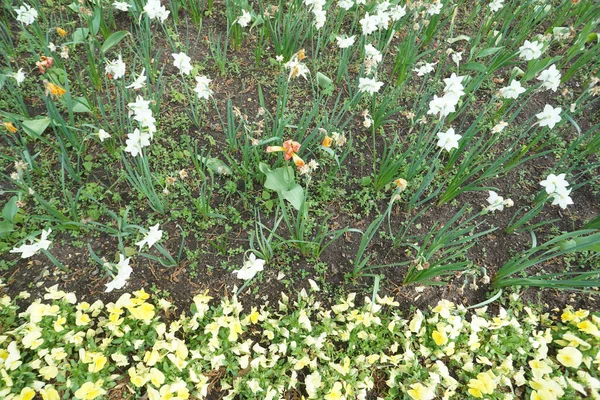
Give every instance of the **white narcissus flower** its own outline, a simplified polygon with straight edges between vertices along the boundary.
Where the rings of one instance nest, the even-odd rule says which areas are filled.
[[[341,49],[344,49],[349,47],[353,45],[355,41],[355,35],[349,37],[341,36],[337,36],[336,38],[338,47]]]
[[[365,57],[369,58],[374,62],[377,64],[381,62],[382,60],[382,54],[372,45],[371,44],[367,44],[366,46],[365,44]]]
[[[390,8],[390,16],[393,21],[397,21],[401,19],[402,17],[406,15],[406,7],[404,6],[396,5]]]
[[[236,21],[241,27],[245,27],[250,23],[252,18],[250,13],[248,11],[244,10],[242,10],[242,15],[237,18]]]
[[[548,194],[552,194],[562,188],[566,188],[569,184],[565,179],[566,174],[565,173],[557,175],[553,174],[549,174],[547,178],[539,183],[543,186]]]
[[[209,85],[212,80],[205,76],[197,76],[195,79],[197,83],[196,87],[194,89],[195,93],[196,92],[199,99],[203,99],[201,98],[208,99],[213,93],[213,92],[209,87]]]
[[[166,19],[170,13],[164,6],[161,6],[160,0],[149,0],[147,4],[144,7],[144,11],[151,20],[155,19],[159,19],[162,24]]]
[[[52,242],[53,241],[48,240],[48,237],[52,231],[52,228],[47,230],[43,230],[39,239],[31,241],[31,244],[24,244],[19,247],[16,247],[11,250],[10,249],[10,253],[21,253],[21,258],[28,258],[36,254],[41,250],[47,250]]]
[[[117,273],[111,282],[105,284],[106,288],[105,292],[110,292],[115,289],[119,289],[123,288],[126,284],[133,270],[129,265],[130,259],[120,254],[119,256],[120,260],[116,265]],[[105,263],[104,265],[109,268],[111,267],[111,263]]]
[[[173,53],[172,56],[174,58],[174,62],[173,65],[179,69],[182,74],[189,75],[193,68],[191,64],[191,58],[181,51],[180,53]]]
[[[491,131],[493,132],[491,133],[499,133],[503,131],[508,125],[509,124],[504,121],[501,121],[493,127]]]
[[[133,133],[128,134],[128,138],[126,141],[126,146],[125,151],[130,153],[134,157],[142,153],[142,148],[150,145],[150,141],[151,137],[150,133],[142,132],[136,128]]]
[[[125,87],[128,88],[139,89],[144,88],[146,84],[145,67],[140,74],[133,83]]]
[[[109,133],[102,129],[100,129],[96,134],[101,142],[102,142],[107,139],[111,137],[111,136]]]
[[[339,0],[338,3],[339,7],[345,10],[349,10],[354,4],[353,0]]]
[[[526,39],[524,43],[519,49],[520,53],[519,54],[520,58],[527,60],[527,61],[536,59],[540,57],[542,53],[543,44],[537,41],[530,42]]]
[[[459,97],[464,95],[464,90],[463,92],[464,87],[462,83],[464,76],[457,76],[454,72],[450,77],[443,80],[445,84],[444,93]]]
[[[455,130],[453,128],[449,128],[446,132],[438,132],[437,136],[439,139],[437,143],[437,146],[442,148],[449,152],[451,149],[459,147],[458,142],[462,137],[461,135],[455,134]]]
[[[244,263],[241,269],[232,271],[236,274],[238,279],[247,280],[251,279],[259,272],[264,270],[265,260],[259,259],[252,253]]]
[[[365,36],[370,34],[376,31],[378,27],[379,19],[376,15],[371,15],[367,12],[363,18],[359,21],[362,28],[362,32]]]
[[[419,76],[423,76],[433,71],[434,71],[434,66],[438,63],[436,62],[434,63],[426,63],[422,66],[418,68],[413,69],[413,71],[417,72],[418,77]]]
[[[162,238],[163,232],[162,230],[159,230],[159,223],[149,228],[148,232],[145,233],[145,238],[135,244],[139,247],[140,252],[146,243],[149,249],[157,242]]]
[[[112,79],[116,80],[119,79],[125,75],[126,69],[126,64],[122,61],[122,57],[123,56],[119,55],[118,59],[107,62],[105,69],[107,74],[112,74]]]
[[[539,126],[548,126],[551,130],[559,122],[561,121],[560,113],[562,112],[562,108],[559,107],[555,108],[547,104],[542,112],[535,115],[539,121]]]
[[[493,0],[489,5],[490,8],[492,12],[495,12],[499,10],[504,6],[503,1],[505,0]]]
[[[446,93],[444,96],[440,97],[434,94],[434,98],[430,101],[429,105],[429,109],[427,114],[439,114],[441,118],[446,116],[455,111],[455,108],[459,101],[459,97],[451,93]]]
[[[541,72],[537,79],[542,81],[542,87],[556,92],[560,83],[561,78],[561,74],[559,70],[557,70],[554,64],[547,69]]]
[[[360,92],[367,92],[372,95],[375,93],[377,93],[384,83],[371,78],[359,78],[359,86],[358,88]]]
[[[553,199],[552,205],[559,205],[562,209],[566,209],[567,205],[575,204],[570,196],[571,190],[564,187],[560,187],[551,195]]]
[[[26,25],[30,25],[35,21],[38,16],[38,11],[27,4],[23,4],[19,9],[15,9],[17,16],[16,20]]]
[[[23,68],[20,68],[17,72],[7,75],[15,79],[18,86],[20,86],[21,83],[25,81],[26,75],[23,71]]]
[[[503,211],[503,207],[512,207],[515,203],[510,199],[505,199],[501,196],[500,196],[494,191],[489,191],[489,196],[487,200],[490,205],[485,208],[489,211]]]
[[[442,9],[443,5],[440,0],[436,0],[432,3],[431,3],[427,11],[427,13],[431,15],[435,15],[440,14],[440,13]]]
[[[514,80],[512,80],[509,86],[504,87],[500,89],[500,94],[502,97],[507,98],[516,99],[520,94],[525,92],[527,90],[526,89],[522,87],[520,81]]]
[[[128,3],[123,1],[116,1],[112,3],[112,4],[115,9],[126,12],[132,6]]]

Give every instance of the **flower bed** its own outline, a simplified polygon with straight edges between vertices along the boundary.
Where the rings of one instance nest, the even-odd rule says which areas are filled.
[[[455,398],[518,399],[599,398],[600,318],[585,310],[554,310],[550,313],[541,313],[514,305],[490,314],[485,307],[470,311],[442,299],[431,311],[417,311],[408,316],[399,315],[391,298],[366,299],[363,306],[355,306],[356,295],[350,294],[328,310],[303,289],[295,301],[283,295],[277,306],[254,308],[246,313],[236,296],[223,299],[219,305],[210,306],[212,297],[202,294],[195,296],[190,313],[174,319],[169,301],[151,298],[143,289],[120,297],[115,303],[77,302],[75,294],[62,292],[53,287],[21,313],[16,299],[2,297],[0,312],[0,396],[7,400],[33,399],[38,393],[44,400],[137,398],[160,399],[205,399],[220,393],[224,399],[278,399],[297,398],[322,399],[414,399]]]

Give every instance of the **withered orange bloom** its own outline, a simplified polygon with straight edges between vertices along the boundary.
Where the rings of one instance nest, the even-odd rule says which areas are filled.
[[[46,88],[46,95],[50,94],[51,95],[55,97],[60,97],[66,93],[66,90],[59,86],[53,83],[46,80],[44,80],[44,84]]]
[[[298,61],[301,61],[306,58],[305,50],[304,48],[302,49],[296,53]]]
[[[293,159],[294,162],[297,167],[300,168],[305,165],[304,161],[296,154],[302,146],[298,143],[290,139],[284,142],[282,146],[267,146],[266,151],[267,153],[276,152],[285,152],[284,157],[285,160]]]
[[[9,132],[13,133],[17,132],[17,128],[14,126],[12,122],[3,122],[1,125],[5,127]]]
[[[322,146],[327,148],[331,147],[331,146],[333,139],[327,135],[326,135],[324,139],[323,138]]]
[[[56,31],[61,37],[65,37],[67,35],[67,31],[59,27],[58,28],[57,26]]]

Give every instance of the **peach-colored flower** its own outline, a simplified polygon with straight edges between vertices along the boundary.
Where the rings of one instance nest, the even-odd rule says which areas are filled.
[[[276,152],[284,152],[284,159],[287,160],[293,159],[294,162],[297,167],[300,168],[305,165],[305,162],[296,154],[301,147],[300,143],[294,141],[290,139],[284,142],[282,146],[267,146],[266,151],[267,153]]]

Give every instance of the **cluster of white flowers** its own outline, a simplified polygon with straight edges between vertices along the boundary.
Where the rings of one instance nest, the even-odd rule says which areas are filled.
[[[568,189],[569,183],[565,179],[566,174],[553,175],[555,174],[550,174],[546,179],[540,182],[540,185],[544,187],[546,191],[553,199],[552,205],[559,205],[562,209],[566,209],[568,205],[574,204],[572,199],[570,196],[571,191],[572,190]]]
[[[151,20],[159,19],[161,23],[165,23],[164,22],[170,13],[164,6],[161,6],[160,0],[149,0],[147,4],[143,7],[144,11]]]
[[[191,64],[191,59],[189,56],[182,52],[178,53],[173,53],[172,56],[174,59],[174,66],[178,68],[181,74],[189,75],[191,72],[193,68]]]
[[[53,230],[49,229],[47,230],[43,230],[40,238],[36,240],[31,240],[31,244],[24,244],[18,247],[13,248],[9,253],[21,253],[21,258],[28,258],[36,254],[41,250],[47,250],[52,242],[53,241],[48,240],[48,237]]]
[[[195,88],[194,89],[199,99],[208,99],[213,93],[214,92],[210,89],[209,85],[212,80],[205,76],[196,76],[195,79],[197,83]]]
[[[425,63],[419,67],[413,69],[413,71],[417,73],[417,76],[423,76],[430,73],[434,71],[434,66],[438,63],[436,62],[434,63]]]
[[[501,196],[500,196],[494,191],[488,191],[489,195],[487,199],[489,206],[485,209],[492,212],[497,210],[499,211],[503,211],[504,207],[512,207],[515,203],[510,199],[505,199]]]
[[[310,7],[312,12],[314,16],[314,25],[316,29],[321,29],[324,25],[326,21],[326,12],[324,9],[326,2],[325,0],[304,0],[304,4],[309,7]]]
[[[390,2],[386,0],[379,4],[378,4],[375,10],[375,14],[371,15],[367,12],[366,12],[364,17],[359,21],[362,28],[363,35],[368,35],[378,30],[383,30],[388,28],[390,21],[397,21],[406,15],[406,8],[399,5],[390,6]],[[350,4],[351,8],[351,2],[343,6],[340,1],[340,7],[345,8],[344,6]]]
[[[137,96],[136,101],[128,104],[130,111],[130,116],[133,115],[133,119],[138,122],[143,130],[136,128],[133,133],[128,134],[125,151],[131,153],[132,156],[135,157],[142,152],[142,148],[150,145],[150,141],[156,131],[155,119],[149,106],[151,101],[145,100],[141,96]]]
[[[30,25],[35,21],[38,16],[38,11],[27,4],[23,4],[19,9],[15,9],[17,16],[16,20],[26,25]]]
[[[462,82],[465,76],[457,76],[454,72],[449,78],[445,78],[444,81],[446,85],[444,89],[444,94],[441,98],[434,94],[434,98],[430,102],[427,114],[439,114],[440,118],[443,118],[456,110],[456,106],[461,98],[464,94]]]
[[[122,59],[122,55],[119,55],[118,59],[107,62],[105,69],[106,73],[112,76],[112,79],[117,80],[124,76],[126,71],[126,66]]]

